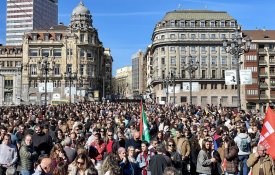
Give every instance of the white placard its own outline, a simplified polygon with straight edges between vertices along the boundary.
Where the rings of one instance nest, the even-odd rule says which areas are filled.
[[[64,92],[65,96],[68,97],[70,96],[70,87],[65,87]],[[75,94],[76,96],[76,87],[71,87],[71,96],[72,98]]]
[[[38,91],[41,93],[45,93],[45,83],[38,83]],[[53,92],[53,83],[52,82],[48,82],[47,85],[47,92]]]
[[[251,85],[252,83],[252,71],[249,69],[243,69],[245,70],[240,70],[240,81],[241,85]]]
[[[55,93],[52,95],[52,99],[55,100],[60,100],[61,96],[59,93]]]
[[[199,83],[197,82],[192,82],[192,92],[198,92],[200,90],[199,87]],[[183,92],[190,92],[190,83],[188,82],[183,82]]]
[[[175,87],[175,93],[179,93],[180,91],[180,85],[176,85]],[[168,92],[171,93],[173,93],[174,91],[174,87],[173,86],[169,86],[168,88]],[[166,92],[166,91],[165,90],[165,92]]]
[[[225,84],[228,85],[237,85],[237,81],[236,70],[225,70]]]

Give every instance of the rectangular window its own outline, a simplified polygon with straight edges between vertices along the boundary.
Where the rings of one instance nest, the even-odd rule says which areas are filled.
[[[221,21],[220,24],[221,27],[225,27],[225,21]]]
[[[60,75],[60,64],[55,64],[54,67],[54,75]]]
[[[186,51],[186,47],[182,46],[180,48],[180,52],[183,53],[187,52]]]
[[[201,27],[205,27],[205,21],[201,21],[200,26]]]
[[[214,46],[211,47],[211,52],[216,52],[216,47]]]
[[[177,57],[173,56],[171,57],[170,58],[170,65],[172,66],[176,66],[176,58]]]
[[[202,70],[201,74],[202,72],[202,77],[200,78],[206,78],[206,70]]]
[[[222,56],[221,59],[221,64],[223,65],[227,65],[227,57],[226,56]]]
[[[67,49],[67,54],[68,56],[72,56],[73,54],[72,49]]]
[[[54,49],[53,54],[53,56],[60,57],[61,57],[61,49]]]
[[[201,65],[206,65],[206,58],[208,58],[204,56],[202,57],[201,58]]]
[[[82,64],[80,64],[80,75],[83,75],[84,73],[84,65]]]
[[[211,39],[215,39],[216,38],[216,34],[211,34]]]
[[[30,75],[37,75],[37,65],[35,64],[30,64]]]
[[[84,34],[80,34],[80,42],[84,42]]]
[[[92,51],[88,50],[87,53],[87,58],[91,58],[92,56]]]
[[[165,57],[162,57],[161,60],[161,64],[165,64]]]
[[[224,39],[226,38],[226,35],[225,34],[221,34],[221,38]]]
[[[195,46],[191,46],[190,49],[191,49],[191,53],[195,53],[196,49],[195,51]]]
[[[174,52],[175,51],[175,47],[170,47],[170,51]]]
[[[201,47],[201,52],[204,53],[206,52],[206,47],[204,46]]]
[[[191,27],[195,27],[195,21],[191,21],[190,24]]]
[[[217,58],[215,57],[211,57],[211,64],[213,65],[217,65]]]
[[[84,49],[80,49],[80,56],[81,58],[85,58],[85,50]]]
[[[67,64],[66,72],[68,73],[71,72],[72,74],[72,64]]]
[[[186,35],[184,34],[180,34],[180,38],[185,39],[186,37]]]
[[[191,39],[195,39],[196,37],[196,35],[195,34],[191,34]]]
[[[186,72],[187,71],[183,70],[181,72],[181,78],[186,78]]]
[[[201,39],[206,39],[206,35],[205,34],[201,34]]]
[[[182,67],[185,66],[186,59],[187,58],[182,56],[180,59],[180,63]]]
[[[232,64],[235,65],[237,64],[237,59],[233,57],[232,58]]]
[[[30,49],[29,52],[29,56],[38,56],[38,50],[36,49]]]
[[[211,21],[210,23],[210,27],[215,27],[215,21]]]
[[[42,56],[45,57],[49,57],[49,53],[50,53],[49,49],[42,49]]]

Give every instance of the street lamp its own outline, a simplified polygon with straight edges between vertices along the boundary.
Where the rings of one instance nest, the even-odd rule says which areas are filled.
[[[71,73],[73,72],[69,71],[65,73],[66,78],[70,79],[69,80],[69,104],[71,104],[71,85],[72,81],[76,79],[77,78],[77,74],[75,73]]]
[[[174,72],[171,72],[170,74],[170,78],[168,75],[167,77],[163,79],[163,86],[166,86],[166,103],[167,103],[169,102],[168,97],[169,99],[168,95],[169,97],[169,90],[168,88],[171,83],[173,83],[173,99],[174,97],[173,102],[175,105],[175,76]]]
[[[22,73],[23,65],[24,64],[20,63],[16,65],[17,69],[17,76],[20,76],[20,86],[19,93],[19,97],[17,97],[17,100],[19,100],[19,103],[17,104],[21,105],[22,97]],[[18,93],[18,89],[17,92],[15,93]]]
[[[46,109],[47,103],[47,81],[48,81],[47,79],[48,71],[53,70],[55,62],[52,62],[52,67],[50,67],[50,63],[51,64],[49,60],[48,61],[48,56],[45,57],[45,58],[39,61],[38,60],[38,65],[40,70],[45,73],[45,100],[44,105]]]
[[[237,63],[237,67],[236,71],[237,75],[237,97],[238,98],[237,101],[238,110],[241,110],[241,105],[240,88],[240,64],[242,64],[239,59],[241,58],[239,57],[245,53],[249,52],[251,44],[251,39],[249,38],[244,39],[244,42],[241,34],[241,30],[239,26],[235,31],[235,35],[229,40],[223,40],[223,47],[224,47],[226,52],[232,55],[235,59]]]
[[[199,65],[199,61],[196,62],[193,60],[191,55],[189,55],[188,58],[188,62],[183,64],[185,65],[184,71],[185,70],[187,70],[189,74],[189,86],[190,98],[189,96],[190,100],[190,105],[192,108],[192,74],[197,70]]]

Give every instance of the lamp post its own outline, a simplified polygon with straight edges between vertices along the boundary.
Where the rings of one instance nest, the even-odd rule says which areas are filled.
[[[45,57],[45,58],[38,62],[38,65],[41,71],[45,73],[45,98],[44,106],[46,109],[47,103],[47,81],[48,81],[47,79],[48,71],[53,70],[53,69],[55,62],[52,62],[52,67],[50,67],[50,63],[51,64],[48,59],[48,56]]]
[[[167,77],[163,79],[163,85],[166,86],[166,101],[167,105],[169,102],[169,98],[168,100],[169,96],[169,88],[168,88],[171,83],[173,83],[173,92],[174,90],[173,95],[173,99],[174,97],[173,102],[175,105],[175,76],[173,72],[171,72],[170,74],[170,78],[168,75]]]
[[[69,104],[71,104],[71,86],[72,80],[76,79],[77,75],[76,73],[71,73],[73,72],[69,71],[65,73],[66,78],[70,79],[69,80]]]
[[[21,63],[16,65],[17,69],[17,73],[18,71],[17,76],[20,76],[20,86],[19,93],[19,97],[16,98],[19,100],[19,103],[17,104],[21,105],[21,102],[22,98],[21,100],[22,96],[22,74],[23,64]]]
[[[241,106],[240,87],[240,65],[242,64],[239,59],[241,58],[239,57],[245,53],[249,52],[251,43],[251,39],[249,38],[247,38],[243,40],[243,38],[241,34],[241,28],[239,27],[237,28],[236,28],[234,37],[229,40],[226,40],[228,39],[223,40],[223,47],[224,47],[226,52],[233,56],[237,63],[236,74],[237,72],[236,82],[237,80],[237,104],[238,110],[241,110]]]
[[[190,94],[189,93],[190,98],[189,96],[190,100],[190,105],[192,108],[192,74],[197,70],[199,65],[199,61],[196,62],[192,60],[192,56],[190,54],[188,57],[188,62],[183,64],[185,65],[185,68],[184,69],[188,71],[189,75],[189,92]]]

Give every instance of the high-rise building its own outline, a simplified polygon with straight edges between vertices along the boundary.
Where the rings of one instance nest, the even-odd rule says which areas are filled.
[[[167,13],[161,21],[156,24],[152,37],[152,42],[150,56],[147,56],[149,66],[147,72],[148,82],[147,86],[150,87],[152,97],[157,103],[164,102],[173,103],[175,97],[175,103],[189,103],[191,100],[193,104],[205,106],[208,104],[216,105],[221,104],[228,106],[237,107],[237,86],[225,86],[225,70],[237,69],[237,59],[234,59],[222,46],[222,41],[226,38],[230,39],[234,36],[237,26],[237,21],[226,12],[205,10],[176,10]],[[188,66],[190,62],[195,65],[196,61],[199,63],[190,70]],[[193,86],[192,95],[190,93],[190,80]]]
[[[25,1],[19,0],[7,0],[7,17],[6,24],[7,22],[6,29],[6,45],[21,45],[23,40],[24,33],[32,30],[41,29],[45,29],[49,28],[58,24],[58,0],[29,0]]]
[[[275,107],[275,30],[243,30],[243,37],[250,37],[252,40],[250,51],[244,55],[244,68],[252,70],[252,85],[245,85],[245,92],[243,96],[243,101],[247,102],[245,104],[247,109],[264,109],[268,106]]]
[[[143,62],[144,57],[144,53],[140,50],[138,52],[132,55],[132,86],[134,98],[137,98],[141,96],[139,95],[144,93],[143,84],[143,77],[145,77],[146,76],[143,71],[143,66],[144,60]]]

